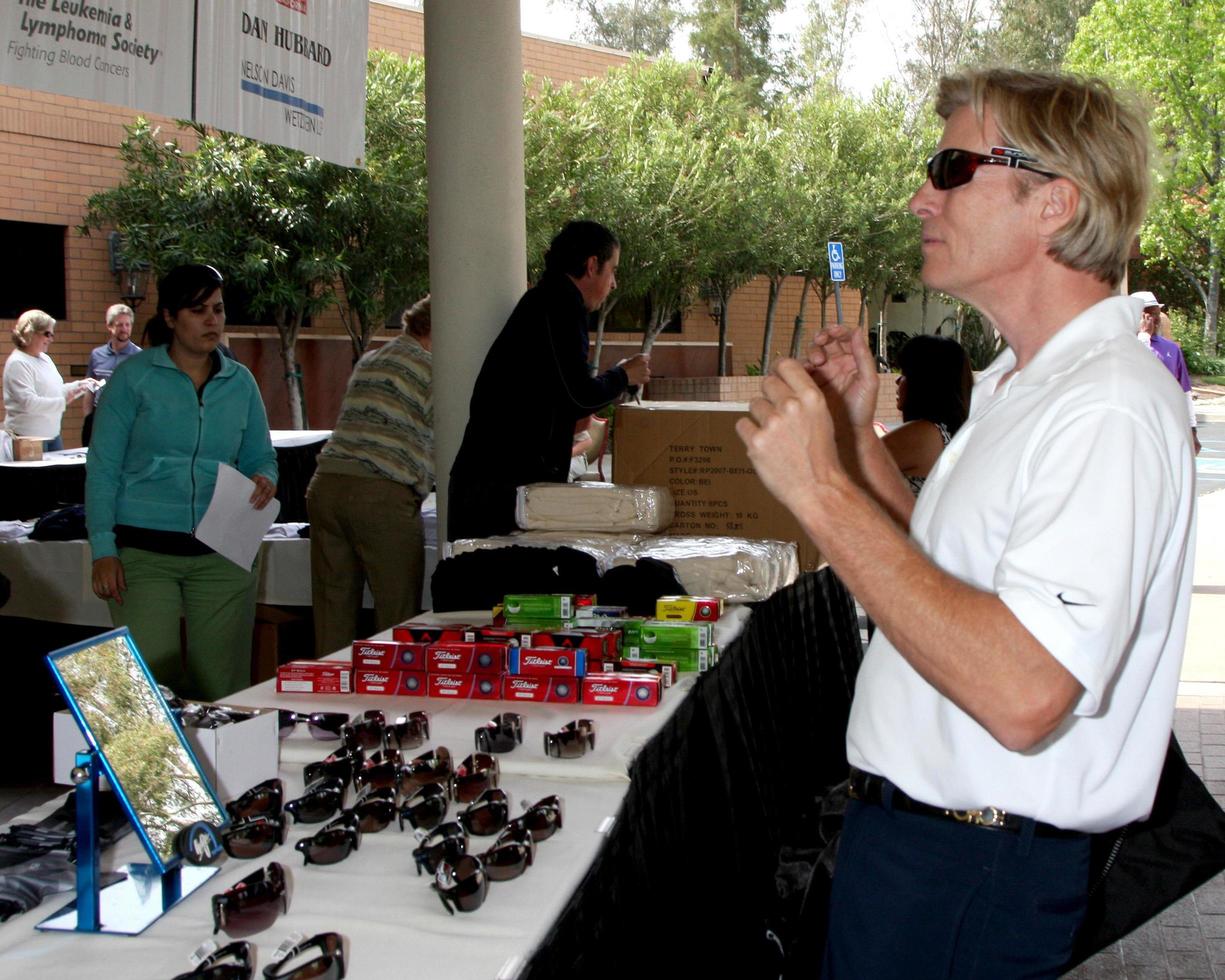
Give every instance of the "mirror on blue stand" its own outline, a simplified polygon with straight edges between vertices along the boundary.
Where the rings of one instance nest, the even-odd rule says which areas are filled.
[[[137,935],[218,872],[218,868],[185,865],[179,851],[179,839],[185,829],[200,826],[222,828],[228,820],[225,812],[125,627],[48,654],[48,662],[89,747],[76,756],[77,898],[37,926],[43,930]],[[153,863],[133,863],[117,868],[125,877],[117,883],[99,888],[99,853],[96,812],[101,776],[105,775]]]

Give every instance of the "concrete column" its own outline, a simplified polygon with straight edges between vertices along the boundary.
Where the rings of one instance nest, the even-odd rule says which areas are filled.
[[[519,0],[424,0],[424,25],[430,273],[432,303],[436,479],[438,490],[438,539],[442,556],[450,468],[462,440],[473,384],[487,350],[526,287],[526,245],[522,114],[522,61]]]

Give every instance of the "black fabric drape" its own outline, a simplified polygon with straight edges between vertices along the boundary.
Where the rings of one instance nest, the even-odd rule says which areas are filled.
[[[780,896],[776,875],[781,850],[817,844],[816,800],[826,786],[846,778],[845,732],[854,680],[862,654],[853,600],[831,571],[808,575],[760,604],[740,637],[725,650],[717,667],[699,677],[693,690],[655,737],[643,747],[631,769],[631,784],[614,826],[583,882],[523,973],[524,977],[661,975],[726,976],[733,963],[736,976],[779,975],[780,949],[768,938],[789,896]]]

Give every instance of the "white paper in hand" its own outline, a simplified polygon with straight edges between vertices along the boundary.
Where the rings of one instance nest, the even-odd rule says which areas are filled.
[[[254,509],[249,500],[255,489],[255,483],[230,466],[219,463],[216,485],[210,505],[196,529],[195,536],[199,540],[244,569],[250,570],[258,553],[263,537],[279,515],[280,503],[275,497],[261,510]]]

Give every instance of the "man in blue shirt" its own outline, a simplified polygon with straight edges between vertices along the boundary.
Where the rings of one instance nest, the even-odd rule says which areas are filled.
[[[110,378],[117,366],[127,358],[139,352],[141,348],[130,340],[135,312],[125,304],[113,304],[106,312],[106,324],[109,335],[109,341],[91,351],[86,377],[104,382]],[[82,446],[88,446],[91,438],[96,406],[103,393],[100,389],[97,394],[87,393],[84,398],[86,416],[82,428]]]

